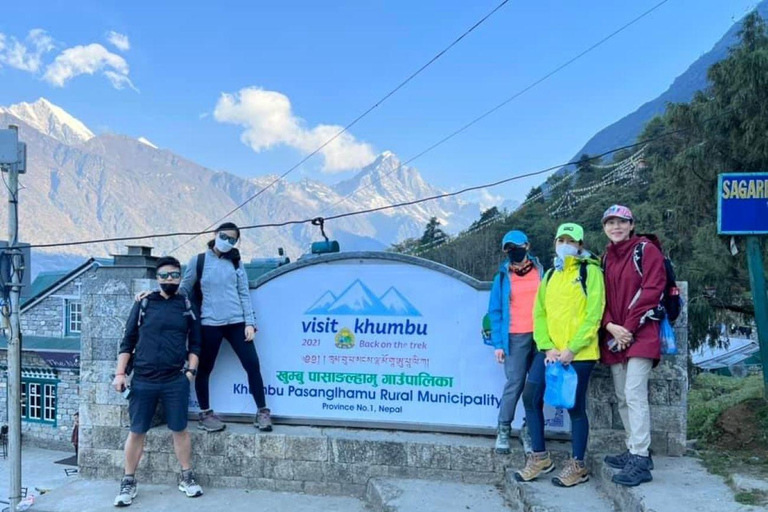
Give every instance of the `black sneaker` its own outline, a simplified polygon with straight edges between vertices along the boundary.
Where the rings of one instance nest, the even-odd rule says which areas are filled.
[[[604,459],[605,464],[612,468],[617,469],[623,469],[629,461],[631,457],[629,450],[617,455],[607,455]],[[653,470],[654,466],[652,458],[652,451],[649,451],[649,470]]]
[[[653,477],[650,471],[650,457],[644,457],[637,455],[630,455],[630,458],[626,466],[618,473],[612,477],[612,482],[620,485],[632,487],[643,483],[652,481]]]

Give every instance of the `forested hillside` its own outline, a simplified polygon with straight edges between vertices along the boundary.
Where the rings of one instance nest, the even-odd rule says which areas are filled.
[[[706,338],[707,330],[720,321],[734,321],[753,314],[743,239],[734,239],[739,254],[731,255],[730,238],[717,236],[716,188],[718,173],[739,171],[768,171],[768,37],[764,21],[756,12],[746,17],[737,45],[731,49],[728,57],[708,68],[710,87],[697,93],[691,102],[668,105],[665,113],[649,122],[637,142],[648,142],[606,158],[623,163],[622,170],[584,155],[575,173],[565,178],[551,177],[542,187],[531,190],[523,206],[511,213],[489,210],[465,234],[449,239],[433,222],[422,239],[406,241],[395,248],[446,264],[481,279],[491,279],[502,259],[500,240],[509,229],[521,229],[528,233],[535,253],[546,263],[550,263],[553,255],[553,238],[557,224],[568,221],[580,223],[587,231],[586,246],[595,253],[603,253],[607,240],[602,232],[601,215],[608,206],[615,203],[628,205],[636,215],[638,233],[656,233],[675,265],[679,280],[689,281],[690,291],[691,345],[695,346]]]

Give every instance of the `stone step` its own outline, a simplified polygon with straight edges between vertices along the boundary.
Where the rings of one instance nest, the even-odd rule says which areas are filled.
[[[252,491],[228,488],[205,488],[205,495],[198,498],[188,498],[171,485],[146,485],[139,483],[139,494],[130,507],[131,512],[178,512],[182,510],[204,510],[234,512],[270,511],[315,512],[321,510],[325,512],[364,512],[368,510],[364,502],[353,497],[308,495],[304,494],[263,491]],[[90,481],[79,479],[38,497],[30,510],[36,512],[114,512],[113,501],[120,487],[116,481]]]
[[[617,510],[613,502],[600,491],[598,483],[591,479],[587,482],[570,488],[557,487],[551,483],[551,478],[557,474],[555,471],[542,477],[538,480],[532,482],[522,483],[516,481],[513,476],[514,472],[510,470],[506,476],[505,483],[507,500],[511,509],[518,512],[613,512]]]
[[[592,459],[592,464],[595,481],[603,492],[617,504],[619,510],[630,512],[654,512],[675,511],[698,512],[750,512],[766,509],[739,504],[735,501],[734,493],[720,476],[710,474],[701,464],[699,460],[689,457],[654,457],[655,468],[652,472],[654,480],[636,487],[626,487],[611,483],[611,477],[619,471],[609,467],[602,462],[602,456],[595,455]]]
[[[505,498],[497,487],[490,485],[469,484],[454,482],[443,482],[431,480],[374,478],[369,481],[366,493],[366,500],[374,512],[465,512],[469,511],[486,512],[506,512],[510,511],[505,502]]]

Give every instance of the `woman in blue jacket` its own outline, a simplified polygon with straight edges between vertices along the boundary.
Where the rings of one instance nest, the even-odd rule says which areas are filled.
[[[537,259],[529,252],[530,244],[527,235],[521,231],[514,230],[507,233],[502,240],[501,247],[507,257],[494,278],[489,304],[488,313],[491,323],[491,341],[495,349],[494,355],[497,362],[504,365],[505,374],[507,379],[502,396],[498,420],[498,430],[495,448],[498,454],[510,454],[510,435],[516,407],[522,393],[535,350],[533,340],[533,310],[538,289],[543,273],[543,268]],[[525,439],[525,425],[521,434],[521,439]],[[524,443],[525,452],[530,451],[529,447]]]

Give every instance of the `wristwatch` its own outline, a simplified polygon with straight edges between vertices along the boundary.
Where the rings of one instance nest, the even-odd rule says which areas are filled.
[[[187,368],[185,371],[186,374],[187,372],[191,373],[193,377],[196,377],[197,373],[197,369],[195,368]]]

